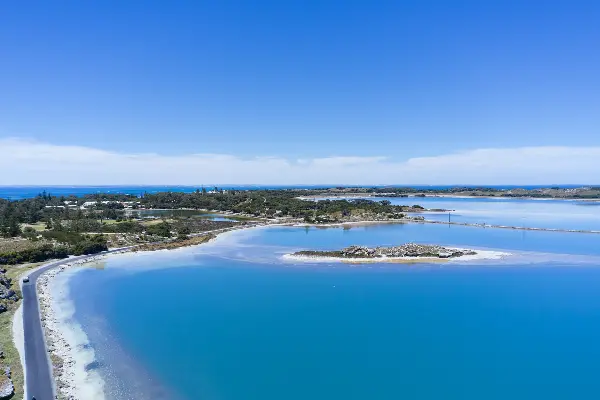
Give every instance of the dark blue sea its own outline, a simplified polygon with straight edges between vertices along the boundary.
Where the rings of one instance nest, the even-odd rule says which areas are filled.
[[[93,349],[93,361],[85,358],[77,365],[103,384],[106,399],[216,399],[220,400],[439,399],[473,400],[488,399],[594,399],[600,396],[597,367],[600,356],[600,234],[546,232],[423,224],[387,224],[339,228],[275,227],[244,230],[227,234],[206,245],[176,251],[120,255],[59,275],[63,286],[71,291],[64,308],[76,310],[68,322],[86,333],[77,349]],[[509,253],[499,258],[431,264],[379,264],[307,263],[287,261],[281,256],[300,249],[335,249],[350,245],[394,245],[411,241]],[[596,207],[583,207],[574,202],[538,202],[544,211],[530,220],[572,229],[598,222]],[[519,221],[532,209],[527,201],[513,200],[499,204],[482,199],[474,204],[458,199],[445,199],[449,204],[488,220]],[[551,218],[554,213],[589,213],[589,218]]]
[[[216,184],[215,185],[181,186],[158,185],[152,186],[61,186],[0,186],[0,198],[15,200],[34,197],[44,191],[55,196],[66,196],[73,195],[77,196],[98,193],[129,194],[139,196],[145,193],[153,193],[169,191],[174,192],[192,192],[203,187],[210,189],[216,186],[225,189],[247,190],[297,188],[298,189],[312,189],[336,187],[340,186],[353,187],[345,185],[239,185]],[[458,186],[464,187],[466,185],[439,186],[412,185],[410,187],[421,189],[446,189]],[[527,189],[544,188],[549,186],[509,186],[489,186],[490,188],[503,189],[525,188]],[[558,187],[567,188],[573,188],[591,185],[558,185]],[[382,186],[372,185],[369,187],[385,187]],[[396,187],[403,187],[403,185],[399,185]],[[391,185],[384,185],[389,188]]]

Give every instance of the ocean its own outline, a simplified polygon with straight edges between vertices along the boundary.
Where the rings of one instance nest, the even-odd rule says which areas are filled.
[[[145,185],[114,186],[0,186],[0,198],[15,200],[34,197],[45,191],[54,196],[67,196],[71,195],[80,196],[87,194],[102,193],[127,194],[139,196],[145,193],[153,193],[170,191],[173,192],[192,192],[203,187],[210,189],[216,186],[224,189],[247,190],[272,189],[312,189],[338,187],[340,186],[349,187],[357,187],[352,185],[332,185],[328,184],[316,185],[242,185],[220,184],[201,184],[193,186]],[[548,185],[528,185],[524,186],[502,185],[492,186],[487,187],[498,189],[509,189],[520,188],[531,189],[548,187]],[[442,186],[420,185],[405,186],[420,189],[446,189],[458,186],[463,187],[469,185],[454,185]],[[550,185],[554,187],[569,188],[574,188],[586,186],[599,186],[597,185],[570,185]],[[392,185],[369,185],[369,187],[388,187]],[[396,185],[399,187],[404,187],[404,185]]]
[[[80,347],[94,350],[96,360],[81,367],[98,373],[105,383],[106,399],[216,399],[220,400],[273,399],[536,399],[596,398],[600,390],[595,368],[600,355],[600,295],[600,235],[593,234],[526,231],[412,223],[357,226],[346,228],[269,227],[231,232],[206,245],[166,252],[117,255],[84,267],[70,269],[61,281],[71,294],[66,308],[74,307],[74,315],[70,322],[86,332]],[[307,263],[283,261],[282,255],[301,249],[335,249],[350,245],[394,245],[409,242],[430,243],[511,253],[500,259],[421,264],[375,264]],[[486,199],[468,203],[460,199],[445,199],[452,205],[460,205],[464,211],[473,210],[487,220],[518,221],[533,207],[523,200],[512,200],[502,209]],[[544,212],[536,218],[572,229],[588,224],[587,218],[551,218],[562,213],[588,213],[594,222],[598,208],[578,206],[577,202],[560,203],[537,201]]]

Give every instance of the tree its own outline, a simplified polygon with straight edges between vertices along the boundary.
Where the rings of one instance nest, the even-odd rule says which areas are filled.
[[[178,234],[181,235],[189,235],[191,232],[190,228],[186,226],[180,226],[177,230]]]
[[[166,222],[162,222],[157,224],[149,226],[146,230],[147,234],[155,235],[165,237],[171,237],[171,225]]]
[[[34,228],[33,228],[29,226],[23,229],[22,236],[28,239],[32,240],[37,238],[37,233]]]
[[[10,237],[15,237],[20,235],[21,233],[21,229],[16,217],[12,216],[9,220],[8,223],[7,236]]]

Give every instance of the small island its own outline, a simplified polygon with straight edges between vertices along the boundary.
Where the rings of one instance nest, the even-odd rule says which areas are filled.
[[[297,259],[309,259],[363,261],[388,261],[444,259],[458,258],[466,256],[474,256],[479,254],[472,250],[448,248],[437,245],[430,245],[422,244],[408,243],[399,246],[370,248],[363,246],[351,246],[340,250],[328,251],[317,251],[307,250],[301,251],[288,255],[288,258]]]

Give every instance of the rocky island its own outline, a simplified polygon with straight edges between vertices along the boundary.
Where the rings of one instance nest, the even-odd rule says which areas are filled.
[[[457,258],[465,256],[474,256],[479,253],[471,250],[448,248],[437,245],[428,245],[411,243],[407,243],[399,246],[370,248],[362,246],[351,246],[340,250],[328,251],[311,251],[307,250],[294,253],[288,256],[298,259],[323,259],[348,260],[352,261],[361,260],[393,260],[436,259],[444,259]]]

